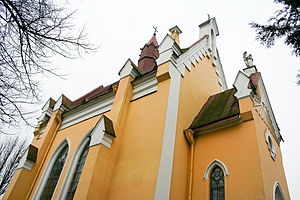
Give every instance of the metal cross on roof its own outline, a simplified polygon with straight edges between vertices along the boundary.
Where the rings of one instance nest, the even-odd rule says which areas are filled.
[[[157,27],[153,27],[154,29],[154,33],[155,35],[158,31],[157,32]]]

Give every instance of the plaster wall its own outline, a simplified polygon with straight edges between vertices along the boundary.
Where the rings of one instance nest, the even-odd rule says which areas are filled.
[[[167,102],[170,80],[166,80],[159,83],[157,91],[151,94],[130,102],[128,108],[125,125],[120,131],[122,138],[118,155],[107,199],[132,199],[153,199],[159,165],[163,133],[164,129]]]
[[[57,199],[59,194],[62,183],[70,166],[69,165],[71,161],[73,155],[76,148],[79,144],[82,139],[87,135],[91,128],[93,128],[101,116],[97,116],[67,128],[57,132],[54,140],[51,146],[48,154],[40,173],[38,178],[29,197],[31,199],[33,198],[43,177],[46,168],[52,156],[58,147],[61,143],[63,141],[64,141],[67,137],[70,142],[69,145],[69,151],[68,156],[63,169],[54,193],[52,198]],[[84,166],[84,168],[88,167],[89,163],[86,163],[88,164]],[[83,173],[82,177],[84,177],[84,170]]]
[[[49,145],[53,139],[56,130],[59,125],[55,115],[59,115],[59,111],[55,111],[52,115],[46,127],[45,128],[44,132],[38,140],[39,136],[35,136],[32,142],[32,144],[38,148],[39,148],[39,151],[36,162],[31,170],[31,171],[21,168],[17,170],[12,182],[11,182],[7,191],[5,194],[4,199],[23,199],[27,196],[29,191],[32,191],[32,188],[34,183],[36,179],[37,173],[39,173],[39,169],[40,167],[44,162],[44,158],[49,146]]]
[[[264,185],[264,191],[266,199],[273,199],[274,193],[274,185],[276,181],[278,181],[282,190],[284,196],[286,200],[290,199],[289,193],[288,189],[282,161],[282,156],[279,144],[275,141],[274,132],[271,136],[273,144],[276,150],[276,157],[274,161],[271,156],[270,152],[268,148],[268,145],[265,139],[265,133],[267,129],[267,125],[256,110],[254,107],[252,111],[255,121],[256,131],[258,143],[258,148],[261,162],[262,170]],[[280,143],[283,144],[285,143]]]
[[[191,66],[191,70],[189,72],[186,68],[184,77],[181,79],[178,116],[177,121],[176,135],[174,155],[172,176],[171,193],[170,199],[187,199],[188,181],[188,172],[190,164],[190,147],[183,133],[183,130],[187,129],[202,107],[207,100],[210,95],[217,93],[221,91],[220,85],[218,83],[218,77],[215,71],[217,69],[211,65],[211,60],[205,57],[201,61],[194,66]]]
[[[193,199],[209,199],[209,180],[204,179],[205,170],[209,165],[212,162],[216,159],[224,163],[228,170],[230,176],[225,176],[225,199],[230,199],[234,200],[243,199],[265,199],[260,161],[258,150],[258,144],[255,131],[257,131],[253,120],[244,123],[212,132],[195,137],[195,154],[194,171],[193,175],[194,179],[193,184]]]

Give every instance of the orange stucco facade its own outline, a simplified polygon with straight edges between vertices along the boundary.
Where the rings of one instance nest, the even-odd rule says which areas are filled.
[[[184,50],[179,47],[179,35],[181,31],[177,26],[170,29],[171,34],[166,36],[159,46],[155,46],[155,42],[147,45],[157,48],[159,55],[152,70],[144,73],[128,59],[119,72],[120,80],[104,91],[91,93],[73,102],[63,96],[53,104],[46,104],[36,130],[32,145],[38,149],[35,162],[30,162],[25,155],[3,199],[43,199],[43,191],[54,163],[63,146],[68,146],[68,151],[59,178],[50,199],[65,199],[71,184],[73,175],[84,145],[88,141],[88,151],[73,199],[109,199],[113,200],[156,199],[210,199],[210,182],[211,170],[218,165],[224,172],[224,199],[275,199],[276,184],[280,186],[281,195],[286,199],[290,199],[282,163],[282,156],[280,150],[280,138],[273,125],[274,119],[262,114],[255,103],[253,94],[259,93],[260,88],[251,82],[250,75],[239,75],[234,86],[237,91],[234,98],[238,102],[239,112],[235,121],[214,121],[209,124],[209,128],[189,128],[203,107],[207,107],[207,102],[209,97],[227,90],[223,69],[215,45],[215,37],[218,33],[214,17],[200,25],[200,40]],[[266,142],[265,132],[269,130],[276,158],[270,155],[270,144]],[[246,80],[253,85],[252,91],[242,85]],[[188,130],[192,133],[191,139],[184,133]],[[150,41],[157,41],[154,35]]]

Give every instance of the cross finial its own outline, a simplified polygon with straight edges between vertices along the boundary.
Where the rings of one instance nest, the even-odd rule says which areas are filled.
[[[159,31],[157,31],[157,27],[153,27],[154,29],[154,35],[157,35],[155,34]]]
[[[210,16],[207,12],[208,20],[210,20]]]

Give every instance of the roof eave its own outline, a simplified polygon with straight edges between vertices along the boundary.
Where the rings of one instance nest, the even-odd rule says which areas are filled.
[[[223,119],[219,121],[208,124],[207,125],[191,129],[195,131],[194,137],[195,136],[197,136],[202,135],[202,134],[211,132],[226,128],[237,125],[242,123],[243,121],[240,115],[236,115]]]

